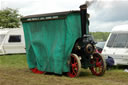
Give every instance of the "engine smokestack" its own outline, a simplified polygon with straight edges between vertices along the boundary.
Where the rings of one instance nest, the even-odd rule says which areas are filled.
[[[93,3],[97,2],[97,0],[93,0],[89,1],[88,0],[84,3],[86,4],[81,5],[80,8],[81,21],[81,25],[82,37],[85,35],[87,35],[89,30],[87,27],[87,20],[88,16],[87,12],[87,8],[93,4]]]
[[[86,25],[87,19],[87,4],[84,4],[80,6],[80,10],[81,20],[81,25],[82,37],[85,35],[87,35],[87,23]]]

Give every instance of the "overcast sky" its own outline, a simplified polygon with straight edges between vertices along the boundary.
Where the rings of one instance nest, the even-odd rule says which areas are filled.
[[[113,27],[117,25],[124,24],[128,24],[128,0],[94,0],[94,1],[88,9],[88,13],[90,14],[90,31],[95,31],[95,32],[99,31],[110,32]],[[17,9],[19,10],[19,13],[25,16],[27,15],[38,14],[44,13],[57,12],[64,11],[75,10],[79,10],[79,6],[84,3],[85,3],[86,0],[0,0],[0,9],[3,9],[7,7]],[[93,0],[89,0],[87,1],[91,1]]]

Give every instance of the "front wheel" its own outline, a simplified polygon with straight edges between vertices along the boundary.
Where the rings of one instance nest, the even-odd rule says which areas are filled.
[[[102,56],[103,55],[101,55],[98,53],[93,53],[92,57],[91,55],[92,58],[90,62],[91,62],[92,66],[91,65],[90,69],[93,75],[100,76],[101,76],[105,73],[106,65]]]
[[[68,76],[73,78],[74,77],[75,77],[79,76],[81,67],[81,63],[79,57],[75,54],[71,54],[70,68],[70,72],[67,73]]]

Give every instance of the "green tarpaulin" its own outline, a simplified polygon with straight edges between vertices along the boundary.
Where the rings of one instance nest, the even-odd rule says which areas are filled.
[[[26,47],[27,59],[28,64],[29,68],[35,68],[35,66],[38,70],[48,72],[53,72],[58,74],[62,74],[62,72],[69,72],[69,70],[70,66],[69,66],[68,62],[70,59],[70,55],[74,44],[77,38],[79,38],[81,35],[81,28],[80,13],[78,12],[67,12],[66,14],[62,13],[62,14],[57,13],[52,15],[52,18],[49,13],[49,15],[40,15],[35,18],[35,16],[33,16],[26,18],[26,17],[22,19],[23,26],[24,30]],[[25,20],[27,21],[24,21]]]

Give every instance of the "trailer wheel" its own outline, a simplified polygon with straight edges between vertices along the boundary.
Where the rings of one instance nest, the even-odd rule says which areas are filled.
[[[104,75],[106,69],[106,65],[102,56],[103,55],[101,55],[98,53],[94,53],[92,56],[91,62],[92,66],[91,65],[90,69],[93,75],[100,76]]]
[[[76,54],[71,54],[70,68],[70,72],[67,73],[68,76],[72,78],[75,77],[79,76],[81,67],[81,63],[80,60]]]

